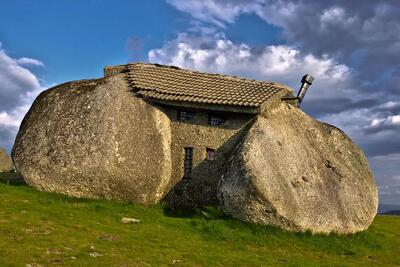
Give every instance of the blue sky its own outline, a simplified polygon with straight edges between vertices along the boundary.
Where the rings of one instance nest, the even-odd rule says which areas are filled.
[[[21,57],[27,55],[34,58],[38,58],[47,65],[40,73],[47,83],[57,83],[69,80],[100,76],[104,65],[124,63],[129,60],[130,52],[127,48],[128,38],[138,38],[143,41],[143,53],[149,49],[162,46],[164,41],[172,38],[186,27],[187,22],[182,19],[183,15],[165,2],[153,0],[140,2],[136,1],[98,1],[94,0],[82,1],[57,1],[53,0],[33,1],[3,1],[1,7],[0,26],[0,39],[3,43],[3,47],[12,57]]]
[[[26,56],[40,59],[47,67],[37,69],[36,73],[49,84],[101,76],[103,66],[108,65],[125,63],[134,60],[147,60],[147,52],[152,49],[160,47],[167,41],[172,39],[192,25],[188,14],[180,12],[166,2],[157,0],[137,1],[118,0],[114,1],[86,0],[82,1],[75,0],[71,1],[43,0],[39,1],[20,0],[22,1],[6,1],[1,4],[2,16],[0,16],[0,40],[9,55],[16,58]],[[279,32],[279,28],[267,25],[259,18],[255,16],[243,16],[237,20],[234,26],[227,29],[226,35],[234,41],[242,41],[255,45],[264,45],[268,43],[274,43]],[[133,48],[137,48],[141,51],[133,52]],[[136,47],[129,47],[132,42]]]
[[[304,102],[304,110],[312,116],[340,127],[366,152],[378,183],[381,201],[395,204],[400,202],[400,93],[400,2],[393,0],[314,1],[308,0],[156,0],[141,1],[69,0],[36,0],[1,1],[0,8],[0,146],[10,149],[23,116],[38,93],[47,88],[66,81],[101,77],[103,66],[121,64],[131,61],[146,61],[175,65],[186,68],[281,82],[297,89],[302,75],[310,72],[316,79]]]

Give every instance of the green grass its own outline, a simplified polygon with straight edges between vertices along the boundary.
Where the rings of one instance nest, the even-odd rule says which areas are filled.
[[[266,266],[275,265],[298,266],[353,266],[400,265],[400,217],[388,216],[378,216],[368,231],[348,236],[328,235],[313,235],[309,233],[293,233],[266,226],[248,224],[216,215],[211,212],[202,212],[190,217],[173,217],[166,215],[161,205],[149,207],[111,201],[76,199],[57,194],[39,192],[21,183],[15,174],[0,174],[0,266],[47,266],[51,265],[68,266],[165,266],[173,265],[188,266]],[[122,224],[119,220],[123,217],[133,217],[142,220],[137,224]],[[98,257],[91,257],[92,252],[98,253]]]

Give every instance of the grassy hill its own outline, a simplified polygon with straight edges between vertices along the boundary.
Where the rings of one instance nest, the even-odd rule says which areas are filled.
[[[368,231],[349,236],[325,235],[313,235],[309,233],[293,233],[259,225],[253,225],[222,217],[211,210],[200,212],[192,216],[174,217],[165,212],[161,205],[147,207],[119,202],[70,198],[56,194],[39,192],[21,183],[15,174],[0,174],[0,266],[46,266],[50,265],[69,266],[165,266],[173,265],[184,266],[264,266],[275,265],[298,266],[353,266],[400,265],[400,217],[392,216],[377,216],[373,224]],[[139,224],[124,224],[120,222],[122,217],[133,217],[141,220]]]

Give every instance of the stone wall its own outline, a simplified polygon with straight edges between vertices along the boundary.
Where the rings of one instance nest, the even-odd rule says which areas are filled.
[[[245,128],[246,125],[250,123],[254,115],[237,113],[218,113],[228,119],[224,124],[216,126],[209,125],[208,122],[210,112],[202,110],[195,110],[196,116],[194,120],[186,122],[182,122],[178,120],[178,110],[182,110],[181,108],[167,107],[164,109],[171,121],[171,131],[172,177],[171,182],[177,183],[169,194],[165,200],[170,207],[191,208],[198,205],[216,205],[218,202],[216,190],[219,179],[224,171],[225,164],[232,150],[235,146]],[[193,147],[193,168],[189,179],[181,179],[184,175],[184,147]],[[206,160],[206,148],[210,148],[215,150],[215,158],[212,160]]]

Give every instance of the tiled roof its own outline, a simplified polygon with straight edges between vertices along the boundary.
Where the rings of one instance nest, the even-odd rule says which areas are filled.
[[[127,66],[128,81],[138,95],[155,99],[169,101],[191,102],[194,103],[220,105],[227,105],[257,108],[272,96],[283,90],[288,93],[290,89],[279,84],[268,82],[258,81],[216,74],[212,74],[192,71],[170,66],[165,66],[156,64],[134,63]]]

